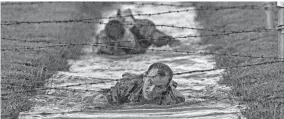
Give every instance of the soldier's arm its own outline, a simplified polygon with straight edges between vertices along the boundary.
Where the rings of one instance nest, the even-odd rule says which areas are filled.
[[[137,85],[142,83],[142,76],[136,74],[130,73],[125,73],[124,75],[123,73],[122,79],[121,79],[117,82],[115,86],[111,87],[111,88],[107,94],[107,98],[109,103],[114,105],[117,104],[122,104],[127,102],[131,102],[133,97],[132,96],[137,92],[135,91],[139,91],[139,85]]]
[[[111,49],[113,49],[112,52],[113,55],[124,55],[127,53],[121,48],[123,47],[120,47],[118,42],[115,42],[114,45],[115,46]]]
[[[113,46],[111,46],[109,42],[111,42],[110,39],[107,39],[107,36],[106,36],[104,31],[102,31],[96,36],[95,41],[95,42],[92,48],[93,52],[97,54],[101,54],[116,55],[122,55],[127,54],[122,50],[124,49],[118,48],[118,43],[114,43],[116,44]]]
[[[172,80],[170,83],[170,85],[174,87],[175,88],[177,88],[177,84],[178,85],[176,81]]]
[[[152,44],[153,44],[158,47],[165,46],[163,45],[168,45],[173,39],[171,36],[167,35],[161,31],[157,29],[155,29],[152,34],[152,38],[151,36],[152,40]]]
[[[180,103],[185,102],[185,97],[175,88],[177,87],[171,86],[171,90],[170,94],[173,99],[174,99],[177,104]],[[177,86],[177,83],[176,84]]]
[[[109,42],[107,41],[108,39],[106,37],[105,32],[103,29],[101,32],[96,35],[94,44],[93,45],[92,49],[93,53],[97,54],[110,52],[110,47],[107,47],[108,44],[105,42]]]

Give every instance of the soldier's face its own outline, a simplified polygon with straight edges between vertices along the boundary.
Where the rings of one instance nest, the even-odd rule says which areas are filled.
[[[169,75],[168,73],[159,71],[158,69],[153,69],[148,72],[147,76],[145,76],[143,80],[144,80],[143,91],[143,95],[145,99],[149,100],[151,99],[162,95],[162,93],[166,91],[168,87]]]

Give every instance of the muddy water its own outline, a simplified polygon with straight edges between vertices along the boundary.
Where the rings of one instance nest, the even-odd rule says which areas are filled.
[[[66,89],[76,89],[75,91],[59,90],[48,90],[43,94],[38,95],[32,99],[36,104],[30,111],[21,113],[20,118],[103,118],[183,118],[206,119],[235,119],[244,118],[240,113],[239,105],[232,98],[228,93],[230,87],[217,84],[221,77],[222,70],[208,72],[178,75],[174,75],[174,79],[178,84],[178,89],[186,98],[186,102],[183,104],[169,106],[145,105],[126,105],[116,108],[101,109],[96,107],[104,107],[106,103],[98,101],[101,99],[94,99],[97,101],[92,103],[93,108],[87,109],[85,108],[87,104],[82,102],[86,97],[99,95],[100,90],[111,87],[116,83],[116,79],[121,78],[122,73],[129,72],[140,74],[147,70],[148,66],[155,62],[162,62],[168,64],[175,73],[180,72],[196,70],[209,69],[214,68],[215,63],[211,56],[192,55],[170,52],[165,52],[149,51],[145,54],[137,55],[129,55],[121,57],[113,56],[103,56],[89,55],[85,56],[80,60],[69,60],[71,66],[69,72],[57,72],[48,82],[45,87],[63,87]],[[194,20],[195,14],[194,10],[190,12],[184,12],[147,17],[135,17],[138,18],[146,18],[152,20],[156,24],[161,24],[182,26],[191,27],[202,27]],[[170,10],[177,10],[185,8],[158,6],[123,5],[121,9],[131,8],[134,14],[139,13],[149,13],[162,12]],[[198,35],[198,32],[194,30],[184,30],[175,28],[157,27],[162,31],[173,36]],[[168,46],[159,48],[151,47],[155,49],[180,49],[201,50],[203,49],[192,44],[201,40],[196,38],[194,39],[179,39],[183,42],[183,46],[172,48]],[[115,9],[105,12],[105,16],[110,16],[115,14]],[[104,26],[99,26],[100,31]],[[86,52],[90,51],[87,47]],[[72,84],[73,86],[65,87]]]

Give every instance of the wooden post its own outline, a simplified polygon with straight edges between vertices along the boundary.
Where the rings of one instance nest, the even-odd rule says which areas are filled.
[[[269,3],[263,8],[265,9],[266,17],[267,26],[265,27],[268,29],[272,29],[273,27],[273,20],[272,11],[272,7],[271,3]]]
[[[278,33],[279,49],[279,58],[283,58],[284,58],[284,2],[279,2],[281,1],[277,2],[277,6],[279,7],[278,16]],[[284,60],[284,59],[281,59],[283,60]]]

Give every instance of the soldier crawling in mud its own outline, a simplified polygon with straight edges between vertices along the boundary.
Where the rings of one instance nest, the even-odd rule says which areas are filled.
[[[152,64],[145,73],[139,75],[130,73],[126,73],[122,75],[122,77],[116,84],[116,85],[110,88],[103,91],[104,95],[103,98],[108,101],[104,101],[104,102],[108,102],[108,104],[114,105],[118,105],[126,103],[137,104],[147,104],[168,105],[181,103],[186,101],[184,97],[181,93],[176,90],[177,84],[176,82],[172,80],[173,74],[173,73],[169,66],[165,64],[158,62],[153,64]],[[92,102],[96,102],[99,100],[95,100]]]
[[[181,43],[177,40],[175,40],[170,36],[169,36],[157,29],[156,29],[155,25],[152,21],[145,19],[135,19],[133,15],[132,14],[130,9],[128,9],[120,13],[120,10],[118,10],[117,15],[115,19],[111,19],[105,26],[105,29],[100,32],[96,37],[95,42],[93,49],[93,51],[97,54],[106,54],[117,55],[132,54],[136,54],[145,53],[147,49],[148,48],[152,45],[159,47],[163,46],[168,45],[172,46]]]

